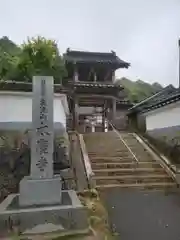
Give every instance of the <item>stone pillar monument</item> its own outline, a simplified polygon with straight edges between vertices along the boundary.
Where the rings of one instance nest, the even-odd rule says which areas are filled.
[[[31,178],[52,178],[53,176],[53,118],[53,77],[48,77],[44,78],[34,77],[33,80],[33,86],[32,109],[32,127],[31,150]]]
[[[53,123],[54,125],[53,116],[53,94],[54,90],[53,79],[52,77],[45,77],[37,76],[33,78],[33,86],[32,109],[32,119],[31,152],[31,169],[30,176],[24,178],[20,183],[20,196],[19,200],[20,206],[39,205],[47,205],[60,204],[61,200],[61,181],[60,176],[53,176],[53,142],[54,134]]]
[[[62,231],[63,233],[72,231],[81,232],[89,231],[86,208],[82,205],[75,191],[70,189],[68,190],[62,190],[60,176],[53,174],[53,131],[53,96],[53,77],[42,77],[38,76],[33,78],[32,116],[31,157],[30,176],[25,177],[21,180],[19,188],[20,192],[16,194],[10,194],[0,205],[0,232],[6,231],[14,224],[19,224],[18,228],[22,234],[38,234],[42,233]],[[10,226],[6,224],[10,222]]]

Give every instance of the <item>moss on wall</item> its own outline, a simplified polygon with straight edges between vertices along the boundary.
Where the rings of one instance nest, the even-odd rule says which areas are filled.
[[[165,155],[169,158],[172,163],[180,166],[180,132],[178,136],[178,132],[177,131],[177,135],[173,137],[171,134],[171,136],[165,135],[161,135],[157,137],[156,135],[149,135],[147,132],[144,136],[159,150]]]

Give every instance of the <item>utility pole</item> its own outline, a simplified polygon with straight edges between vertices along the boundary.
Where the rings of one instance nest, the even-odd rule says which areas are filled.
[[[179,69],[178,70],[179,74],[178,78],[179,76],[178,82],[179,80],[178,85],[179,89],[180,87],[180,37],[178,41],[179,51]]]

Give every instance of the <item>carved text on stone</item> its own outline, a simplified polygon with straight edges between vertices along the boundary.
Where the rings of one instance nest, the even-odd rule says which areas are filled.
[[[36,164],[42,173],[43,172],[48,163],[48,159],[47,158],[49,142],[47,137],[51,134],[48,131],[48,111],[46,99],[46,84],[45,80],[42,80],[41,83],[41,87],[40,106],[40,127],[39,125],[36,129],[37,138],[36,145],[36,152],[40,153],[39,154],[39,158]]]

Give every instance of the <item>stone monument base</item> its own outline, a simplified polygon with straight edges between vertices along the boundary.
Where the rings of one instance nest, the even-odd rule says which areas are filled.
[[[61,202],[61,191],[62,187],[60,175],[56,175],[52,177],[54,178],[45,178],[33,179],[29,176],[23,178],[20,182],[20,188],[19,205],[21,206],[42,205],[49,205],[60,204]]]
[[[7,231],[12,226],[16,226],[21,233],[28,234],[33,234],[51,232],[56,230],[61,231],[71,231],[75,230],[77,231],[86,230],[90,227],[88,225],[87,212],[86,208],[82,205],[76,194],[76,192],[72,190],[62,191],[62,200],[61,204],[49,206],[36,206],[24,207],[20,206],[19,201],[20,194],[12,194],[7,197],[0,205],[0,232],[2,233]],[[44,226],[53,226],[48,228]]]

